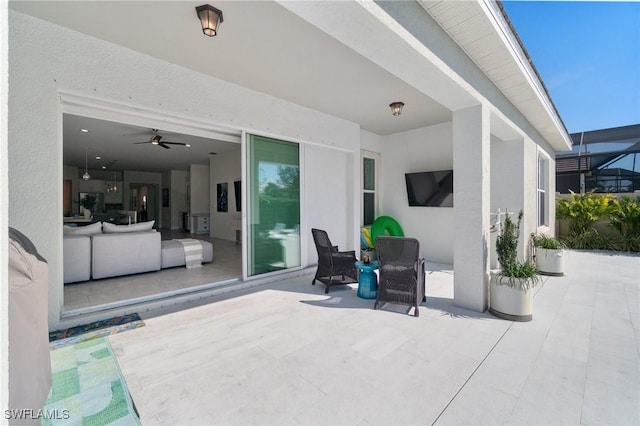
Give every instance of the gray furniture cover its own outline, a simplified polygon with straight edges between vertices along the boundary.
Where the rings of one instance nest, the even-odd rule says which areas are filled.
[[[9,409],[31,409],[35,411],[42,408],[47,398],[52,382],[48,333],[48,264],[38,253],[31,241],[17,230],[9,228],[9,325]],[[10,424],[40,424],[39,419],[28,418],[21,421],[13,419]]]

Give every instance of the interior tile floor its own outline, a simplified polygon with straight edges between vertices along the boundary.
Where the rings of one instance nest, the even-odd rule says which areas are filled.
[[[213,246],[213,261],[209,263],[204,263],[201,268],[188,269],[184,267],[169,268],[158,271],[68,284],[64,285],[64,310],[67,311],[101,305],[105,305],[124,300],[139,298],[165,292],[169,292],[206,284],[219,282],[242,277],[242,255],[241,246],[232,241],[214,238],[204,235],[193,235],[179,231],[161,231],[163,240],[179,238],[195,238],[211,242]]]
[[[566,276],[546,278],[536,291],[533,322],[516,323],[456,307],[453,303],[453,273],[447,265],[427,264],[427,298],[417,318],[406,314],[405,309],[389,304],[374,312],[373,301],[356,297],[356,285],[336,287],[326,296],[322,285],[311,286],[311,275],[217,296],[190,308],[145,318],[146,326],[109,337],[144,425],[232,425],[236,424],[285,425],[425,425],[510,424],[631,425],[640,423],[640,257],[571,251],[567,257]]]

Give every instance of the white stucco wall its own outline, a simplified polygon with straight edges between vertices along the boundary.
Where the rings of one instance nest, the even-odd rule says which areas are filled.
[[[304,155],[305,173],[304,177],[305,185],[309,190],[304,194],[303,205],[303,213],[305,217],[302,228],[303,232],[308,234],[306,250],[308,255],[308,264],[317,264],[317,254],[310,231],[311,227],[326,230],[333,245],[337,245],[341,250],[352,249],[356,248],[350,238],[351,232],[348,226],[350,211],[339,206],[348,205],[350,197],[348,188],[342,182],[350,180],[351,158],[347,152],[335,152],[329,149],[318,146],[307,146]]]
[[[8,225],[8,203],[9,199],[8,190],[9,186],[8,179],[8,133],[7,129],[8,105],[8,29],[8,2],[0,2],[0,137],[0,229],[6,230]],[[8,406],[8,293],[8,233],[3,231],[0,237],[0,407],[4,408]]]
[[[435,207],[409,207],[407,197],[405,178],[404,173],[453,169],[452,123],[444,123],[437,125],[382,137],[382,156],[383,196],[380,215],[388,215],[394,217],[401,225],[406,236],[417,238],[420,243],[422,255],[426,260],[451,264],[453,260],[453,208]]]
[[[231,241],[236,241],[235,229],[232,225],[234,220],[240,220],[242,213],[236,211],[236,205],[234,189],[234,181],[241,180],[241,150],[239,144],[237,149],[232,151],[210,156],[210,174],[211,178],[210,197],[211,209],[210,236]],[[217,183],[227,183],[228,187],[228,212],[217,212]]]
[[[360,134],[358,125],[194,72],[14,11],[9,10],[9,85],[9,165],[9,223],[28,235],[49,262],[50,274],[50,290],[49,323],[52,330],[58,325],[63,302],[62,269],[62,111],[59,99],[59,90],[121,103],[149,110],[189,117],[239,129],[252,129],[353,152],[359,151]],[[347,248],[354,248],[357,241],[356,201],[353,179],[336,182],[339,187],[348,187],[345,204],[324,213],[337,225],[353,237],[346,239]],[[330,158],[335,154],[338,163],[344,162],[345,152],[330,151],[325,155]],[[357,163],[351,156],[349,174]],[[308,182],[320,180],[318,176],[310,175]],[[314,169],[314,173],[327,173],[326,169]],[[315,212],[306,210],[311,222]],[[40,201],[35,206],[32,199]]]

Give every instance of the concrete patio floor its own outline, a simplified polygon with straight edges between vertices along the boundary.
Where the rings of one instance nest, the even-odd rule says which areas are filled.
[[[640,257],[571,251],[568,256],[565,277],[548,277],[536,292],[533,322],[516,323],[453,307],[453,273],[448,265],[427,264],[427,302],[422,305],[418,319],[405,314],[405,308],[389,306],[374,312],[371,301],[357,298],[355,285],[332,289],[327,297],[323,285],[310,286],[311,275],[218,296],[209,304],[146,319],[147,326],[109,337],[144,425],[166,424],[381,425],[477,424],[596,425],[640,425]]]

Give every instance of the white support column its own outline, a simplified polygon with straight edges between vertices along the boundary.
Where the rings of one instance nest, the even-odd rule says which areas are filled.
[[[490,115],[486,106],[480,105],[453,112],[453,119],[454,206],[454,305],[480,312],[486,311],[488,304],[489,264],[490,188]]]

